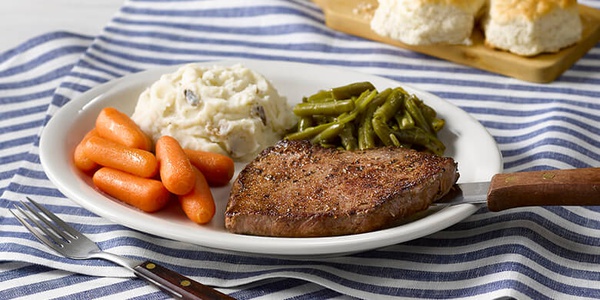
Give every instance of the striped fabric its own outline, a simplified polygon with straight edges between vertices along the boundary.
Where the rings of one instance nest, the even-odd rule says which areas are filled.
[[[63,196],[45,176],[38,157],[38,141],[43,125],[65,104],[82,93],[104,82],[135,72],[160,66],[190,62],[238,58],[299,62],[340,67],[391,78],[433,93],[459,106],[480,121],[495,138],[502,152],[506,172],[600,166],[600,44],[594,48],[556,81],[550,84],[533,84],[459,65],[333,31],[325,27],[323,13],[314,3],[302,0],[204,1],[128,0],[97,37],[82,36],[75,33],[53,32],[35,38],[0,56],[0,295],[0,299],[27,298],[48,298],[164,299],[169,297],[122,269],[104,261],[74,261],[56,255],[35,240],[7,210],[17,201],[32,196],[99,243],[100,247],[117,254],[163,262],[168,267],[240,299],[335,299],[436,298],[487,299],[509,297],[528,299],[600,298],[600,209],[593,207],[564,207],[515,209],[493,214],[484,209],[446,230],[426,237],[376,250],[341,257],[294,259],[246,255],[215,250],[137,232],[94,215]],[[579,3],[600,9],[600,0],[586,0]]]

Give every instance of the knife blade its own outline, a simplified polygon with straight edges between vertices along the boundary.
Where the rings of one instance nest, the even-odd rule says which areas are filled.
[[[441,199],[436,203],[454,205],[463,203],[480,204],[487,204],[489,211],[499,211],[512,208],[530,206],[595,206],[600,205],[600,168],[581,168],[577,169],[553,170],[495,174],[489,182],[458,183]]]

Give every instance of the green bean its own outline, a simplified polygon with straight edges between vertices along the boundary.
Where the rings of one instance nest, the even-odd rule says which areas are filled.
[[[372,99],[371,106],[373,106],[378,107],[384,103],[392,92],[392,88],[388,88],[378,93],[377,94],[373,100]]]
[[[325,144],[329,142],[335,138],[339,136],[344,127],[344,124],[339,123],[335,123],[330,126],[312,138],[311,141],[314,144]]]
[[[357,82],[346,85],[338,87],[332,88],[331,91],[334,99],[338,100],[349,99],[353,97],[357,97],[367,90],[376,90],[374,86],[369,82]]]
[[[375,89],[371,91],[366,91],[361,94],[355,101],[355,108],[351,112],[342,114],[337,118],[339,122],[343,123],[347,123],[353,121],[365,110],[375,97],[377,93]]]
[[[421,110],[425,118],[430,121],[437,117],[437,112],[432,108],[424,103],[424,102],[417,98],[412,99],[414,100],[417,105]]]
[[[307,98],[305,96],[306,101],[302,101],[305,102],[324,102],[333,101],[334,99],[331,90],[322,90],[312,95]]]
[[[409,130],[395,131],[393,133],[397,139],[399,141],[404,143],[415,144],[425,147],[433,153],[438,155],[442,155],[445,150],[445,146],[438,138],[431,134],[420,128],[416,127],[416,128]]]
[[[430,122],[432,128],[436,133],[440,131],[445,125],[445,120],[443,119],[436,118],[432,120],[431,123]]]
[[[415,98],[413,98],[413,99],[419,108],[420,108],[423,115],[433,131],[434,132],[438,132],[442,129],[445,124],[444,120],[437,117],[437,113],[433,108],[429,106],[419,99]]]
[[[395,136],[394,134],[390,134],[389,137],[390,140],[392,145],[397,146],[395,147],[400,147],[401,145],[401,144]]]
[[[300,131],[288,134],[285,139],[292,140],[296,140],[311,139],[326,129],[334,124],[335,123],[324,123],[326,124],[322,124],[315,126],[307,128],[303,131]]]
[[[313,123],[313,118],[309,116],[303,116],[305,117],[300,117],[298,123],[298,131],[303,131],[312,126],[313,126],[314,122]]]
[[[412,146],[412,144],[406,143],[402,143],[404,142],[399,141],[395,134],[391,133],[393,134],[390,134],[390,140],[391,140],[393,145],[397,147],[411,148]]]
[[[368,106],[371,105],[372,101],[376,99],[376,97],[378,94],[376,90],[368,90],[364,92],[356,99],[355,103],[356,109],[354,110],[358,113],[361,113],[365,111]]]
[[[362,150],[375,148],[376,144],[375,139],[375,131],[374,133],[372,118],[373,120],[373,114],[377,108],[377,106],[370,106],[367,110],[361,119],[357,130],[358,138],[358,149]]]
[[[386,124],[397,112],[401,108],[404,101],[405,96],[402,90],[398,89],[394,89],[387,99],[374,113],[372,121],[373,127],[375,133],[383,143],[384,145],[389,146],[394,145],[392,140],[389,138],[392,133],[392,129]]]
[[[376,110],[374,114],[374,118],[380,118],[382,122],[386,123],[401,109],[406,97],[401,89],[394,89],[390,94],[384,103]]]
[[[314,120],[314,124],[319,124],[330,123],[336,121],[336,116],[330,115],[331,116],[321,115],[316,115],[312,116],[313,120]]]
[[[341,143],[345,150],[354,150],[358,148],[358,144],[357,140],[355,136],[355,131],[356,129],[354,123],[346,123],[340,133],[340,137]]]
[[[373,129],[373,125],[372,121],[374,113],[380,105],[385,102],[393,90],[389,88],[381,92],[376,95],[361,117],[359,122],[359,126],[357,130],[358,140],[358,149],[362,150],[375,148],[376,144],[375,139],[376,139],[376,135]]]
[[[405,104],[406,109],[410,114],[414,120],[416,125],[424,130],[429,133],[433,133],[433,131],[429,123],[425,118],[425,117],[415,102],[414,97],[410,96],[412,97],[407,97]]]
[[[385,146],[390,146],[394,145],[394,144],[390,137],[393,133],[392,129],[385,123],[380,119],[375,118],[372,120],[373,126],[373,130],[378,138],[380,139]]]
[[[388,88],[379,93],[370,82],[359,82],[326,90],[322,90],[308,97],[304,97],[301,103],[294,107],[294,112],[299,118],[297,131],[285,136],[289,140],[305,139],[325,147],[335,147],[348,150],[361,149],[371,149],[382,145],[412,148],[431,152],[439,155],[443,154],[446,146],[435,136],[445,125],[445,121],[437,116],[437,112],[415,96],[407,93],[403,88]]]
[[[400,130],[404,130],[414,128],[415,124],[414,120],[405,108],[400,116],[400,114],[397,115],[397,119],[398,125]]]
[[[353,100],[342,100],[341,101],[323,102],[314,102],[301,103],[296,105],[293,110],[294,114],[301,117],[305,116],[320,115],[336,115],[353,110],[355,105]]]

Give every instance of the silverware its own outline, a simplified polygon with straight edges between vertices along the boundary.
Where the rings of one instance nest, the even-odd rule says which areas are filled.
[[[72,259],[90,259],[94,258],[108,260],[131,270],[136,276],[153,284],[174,297],[182,299],[235,299],[229,296],[166,268],[152,261],[138,261],[102,251],[93,241],[64,222],[37,202],[27,197],[29,201],[36,209],[22,200],[20,205],[14,205],[19,212],[17,213],[11,209],[11,213],[41,242],[60,254]],[[38,229],[34,228],[33,223]]]
[[[581,168],[579,169],[536,171],[499,174],[493,176],[491,182],[482,182],[457,184],[452,191],[436,203],[443,204],[459,204],[464,203],[487,204],[489,211],[499,211],[511,208],[529,206],[550,206],[554,205],[569,206],[600,206],[600,168]]]

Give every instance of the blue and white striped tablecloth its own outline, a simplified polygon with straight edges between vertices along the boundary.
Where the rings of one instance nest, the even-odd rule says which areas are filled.
[[[44,125],[61,107],[80,94],[111,79],[154,67],[188,62],[240,58],[291,61],[341,67],[394,79],[433,93],[459,106],[480,121],[494,137],[502,152],[506,172],[600,166],[600,44],[595,47],[557,80],[550,84],[533,84],[459,65],[401,49],[332,31],[325,26],[323,12],[310,1],[294,0],[167,1],[155,0],[128,0],[96,38],[69,32],[49,32],[0,55],[0,263],[0,299],[27,298],[47,299],[51,298],[164,299],[168,296],[109,263],[101,261],[75,261],[59,257],[36,241],[11,215],[8,208],[28,194],[45,204],[111,252],[164,262],[167,266],[240,299],[411,298],[487,299],[507,297],[534,299],[600,298],[600,207],[543,207],[516,209],[493,214],[484,209],[444,231],[412,241],[375,250],[341,257],[298,260],[237,254],[208,249],[137,232],[94,215],[63,196],[47,178],[39,162],[39,136]],[[587,0],[579,3],[600,9],[600,0]]]

